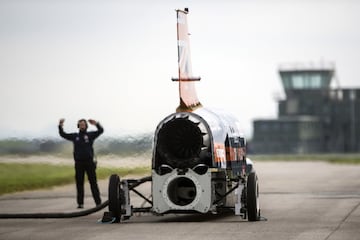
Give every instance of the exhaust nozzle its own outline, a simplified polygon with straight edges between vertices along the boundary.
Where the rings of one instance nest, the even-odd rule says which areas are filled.
[[[209,134],[207,129],[201,120],[191,115],[182,113],[183,114],[177,114],[172,117],[167,119],[162,123],[160,128],[157,133],[156,152],[157,167],[165,163],[173,168],[192,168],[201,163],[207,163],[208,159],[205,158],[209,155],[210,147]]]
[[[174,204],[180,206],[185,206],[193,202],[195,199],[197,193],[195,184],[191,179],[184,177],[179,177],[174,179],[170,182],[168,186],[167,193],[168,196],[170,201]]]
[[[152,172],[152,182],[153,210],[158,213],[192,211],[204,213],[209,211],[212,202],[211,179],[211,173],[209,169],[205,174],[200,175],[191,169],[187,169],[187,171],[179,173],[179,169],[173,169],[173,171],[167,174],[163,175],[158,174],[154,169]]]

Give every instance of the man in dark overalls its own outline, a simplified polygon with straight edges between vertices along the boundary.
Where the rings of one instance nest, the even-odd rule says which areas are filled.
[[[86,119],[80,119],[77,124],[79,131],[78,133],[64,133],[63,126],[65,119],[60,119],[58,128],[60,136],[68,140],[73,142],[74,149],[73,154],[75,162],[75,175],[77,191],[77,198],[78,208],[83,208],[84,200],[84,176],[86,171],[91,188],[92,195],[96,204],[97,205],[101,204],[100,194],[97,182],[96,173],[96,165],[94,161],[94,154],[93,145],[94,141],[99,135],[103,133],[103,127],[97,121],[90,119],[88,121],[90,124],[96,126],[97,131],[87,131],[88,126]]]

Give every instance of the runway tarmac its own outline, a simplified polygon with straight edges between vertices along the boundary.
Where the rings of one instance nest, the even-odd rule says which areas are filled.
[[[249,222],[231,214],[217,215],[179,215],[171,214],[163,216],[156,216],[149,214],[135,215],[129,220],[119,224],[101,224],[97,222],[105,210],[84,217],[67,219],[0,219],[0,239],[6,240],[19,239],[84,239],[88,240],[97,239],[175,239],[219,239],[223,240],[232,239],[301,240],[333,240],[337,239],[346,240],[360,239],[360,165],[343,165],[320,162],[255,162],[255,167],[259,176],[261,209],[262,214],[269,221]],[[75,185],[69,185],[48,190],[32,191],[0,196],[0,213],[49,212],[67,212],[76,211],[75,194]],[[107,180],[99,182],[103,200],[107,200]],[[87,183],[85,208],[90,208],[94,206]],[[150,185],[145,185],[138,189],[150,195]],[[133,205],[141,204],[143,200],[132,198]]]

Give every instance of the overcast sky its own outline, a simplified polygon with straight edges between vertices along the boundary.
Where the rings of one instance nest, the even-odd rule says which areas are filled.
[[[226,0],[222,1],[200,0],[187,1],[183,0],[62,0],[0,0],[0,107],[1,111],[0,126],[0,138],[15,137],[57,137],[57,125],[59,118],[66,117],[65,130],[76,131],[76,121],[81,118],[95,118],[103,124],[107,136],[126,134],[137,132],[153,132],[158,122],[175,110],[179,103],[177,83],[171,81],[171,77],[177,76],[176,18],[175,9],[189,7],[190,12],[188,16],[193,68],[194,75],[203,78],[197,85],[199,99],[204,106],[222,108],[234,114],[240,121],[246,136],[251,137],[253,119],[277,117],[276,97],[285,97],[278,74],[278,64],[292,62],[316,63],[330,61],[335,63],[340,85],[344,87],[360,87],[359,67],[360,59],[360,1],[332,0]]]

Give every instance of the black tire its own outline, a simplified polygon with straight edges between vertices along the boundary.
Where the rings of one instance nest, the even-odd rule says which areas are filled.
[[[248,221],[258,221],[260,218],[259,196],[259,189],[258,178],[255,172],[253,172],[248,176],[247,185],[247,205]]]
[[[109,207],[108,207],[113,216],[120,220],[121,216],[121,210],[123,191],[121,188],[120,181],[120,177],[116,174],[114,174],[110,176],[109,183],[108,191]]]

